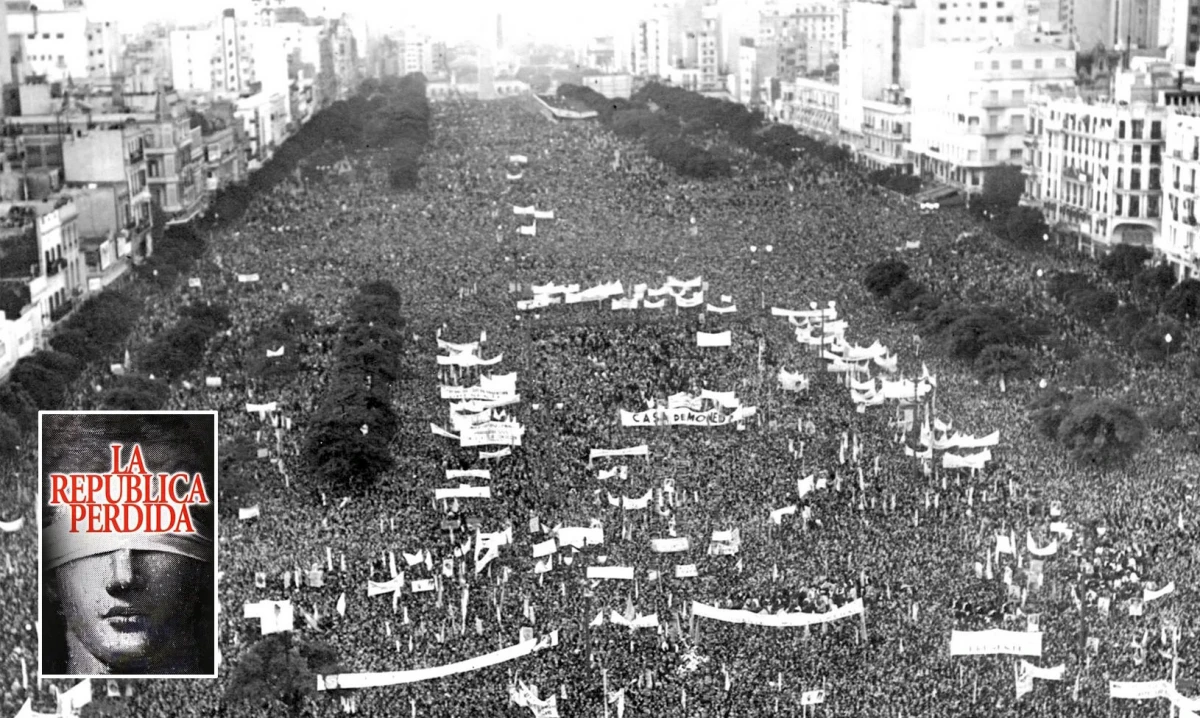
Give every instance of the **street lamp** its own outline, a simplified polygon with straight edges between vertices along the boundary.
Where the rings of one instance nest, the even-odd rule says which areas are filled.
[[[1166,356],[1169,361],[1170,346],[1173,340],[1172,334],[1168,333],[1164,336],[1164,340],[1166,344]]]

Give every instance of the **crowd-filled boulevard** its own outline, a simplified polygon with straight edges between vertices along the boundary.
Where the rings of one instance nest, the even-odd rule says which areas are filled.
[[[291,600],[297,637],[334,647],[341,675],[450,665],[553,633],[530,655],[438,679],[351,691],[316,691],[296,705],[297,715],[442,716],[527,715],[511,698],[514,686],[535,686],[565,716],[1043,716],[1152,715],[1169,702],[1110,699],[1110,681],[1173,680],[1184,696],[1196,696],[1197,507],[1195,455],[1179,436],[1153,433],[1134,460],[1114,472],[1077,467],[1062,447],[1035,435],[1024,408],[1042,381],[1062,384],[1073,365],[1049,350],[1037,357],[1035,378],[999,385],[916,340],[914,329],[863,288],[864,271],[901,248],[916,277],[945,297],[1003,306],[1050,323],[1055,340],[1118,363],[1123,379],[1098,391],[1144,410],[1166,401],[1196,403],[1186,354],[1161,363],[1139,360],[1064,314],[1046,294],[1038,273],[1094,266],[1064,253],[1025,254],[985,234],[959,209],[922,214],[912,201],[867,185],[857,172],[804,161],[787,170],[732,147],[733,177],[703,182],[682,180],[599,124],[550,122],[509,101],[437,104],[416,190],[390,190],[382,163],[369,153],[349,154],[351,172],[313,169],[254,201],[241,222],[212,231],[204,258],[170,290],[153,294],[129,344],[134,356],[193,302],[218,301],[231,308],[231,328],[211,341],[201,369],[173,383],[168,408],[219,410],[222,449],[219,560],[220,679],[132,682],[131,695],[105,699],[102,681],[89,711],[155,718],[294,714],[280,702],[265,709],[224,694],[241,658],[261,639],[260,620],[243,618],[244,603]],[[346,302],[369,281],[389,281],[400,293],[407,343],[392,399],[400,424],[392,469],[364,494],[338,489],[339,477],[315,476],[301,447],[328,386]],[[37,681],[36,450],[28,445],[9,482],[1,520],[26,515],[24,529],[0,536],[8,561],[0,594],[0,713],[13,716],[30,695],[35,709],[53,710],[50,681]],[[773,307],[801,311],[831,303],[851,345],[885,345],[899,362],[891,378],[937,382],[906,434],[895,401],[859,410],[846,383]],[[457,435],[439,388],[514,373],[519,401],[499,409],[525,431],[508,456],[480,458],[502,446],[463,447],[430,427]],[[703,304],[614,310],[609,300],[529,307],[533,286],[621,284],[625,295],[700,278]],[[929,419],[976,438],[1000,432],[982,471],[924,466],[904,450]],[[622,426],[621,416],[703,391],[732,394],[749,415],[715,426]],[[316,322],[289,349],[300,371],[279,376],[262,371],[262,333],[288,304],[306,308]],[[1041,655],[950,655],[951,631],[1040,631]],[[863,613],[797,627],[746,625],[696,615],[693,603],[765,613],[824,614],[860,601]],[[107,361],[80,379],[71,409],[92,409],[110,376]],[[488,367],[438,365],[439,342],[473,344]],[[1014,676],[1022,658],[1045,669],[1063,665],[1061,680],[1039,679],[1018,699]],[[511,540],[478,572],[474,528],[484,533],[511,530]],[[603,544],[571,548],[556,527],[602,528]],[[435,491],[463,483],[490,487],[490,498],[435,499]],[[598,566],[632,568],[632,581],[587,577]],[[367,583],[391,581],[394,561],[403,589],[369,596]],[[646,454],[590,458],[592,450],[643,446]],[[730,346],[697,346],[697,335],[727,332]],[[322,587],[294,582],[315,565],[324,571]],[[790,392],[778,377],[803,373],[808,389]],[[554,212],[524,234],[532,219],[513,207]],[[551,561],[532,553],[557,537]],[[450,515],[464,520],[453,534],[442,526]],[[227,446],[256,449],[230,460]],[[458,480],[446,471],[490,471]]]

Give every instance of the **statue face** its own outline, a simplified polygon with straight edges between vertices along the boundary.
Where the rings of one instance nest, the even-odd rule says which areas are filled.
[[[87,656],[73,655],[82,648],[112,673],[172,673],[180,658],[195,657],[193,629],[197,605],[193,592],[204,587],[204,563],[187,557],[167,552],[124,549],[74,560],[55,570],[55,587],[66,622],[73,664],[91,663]]]

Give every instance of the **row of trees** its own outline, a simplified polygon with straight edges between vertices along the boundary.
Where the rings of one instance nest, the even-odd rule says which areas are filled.
[[[686,138],[684,128],[676,117],[652,110],[643,100],[608,99],[592,89],[576,85],[560,85],[557,96],[580,103],[599,114],[599,120],[618,135],[643,142],[648,154],[663,163],[681,176],[708,179],[730,176],[731,163]]]
[[[402,377],[401,353],[405,346],[399,293],[389,282],[372,282],[363,286],[349,304],[327,390],[309,428],[305,450],[307,458],[317,475],[355,492],[365,492],[393,463],[391,444],[399,429],[399,420],[391,405],[393,387]]]
[[[1052,275],[1046,283],[1046,292],[1066,308],[1074,317],[1100,331],[1106,332],[1117,343],[1128,348],[1144,359],[1161,360],[1168,358],[1172,352],[1177,352],[1186,344],[1186,329],[1179,317],[1188,317],[1187,306],[1191,299],[1185,283],[1166,291],[1164,300],[1159,300],[1164,313],[1148,309],[1132,301],[1122,301],[1115,292],[1101,287],[1092,277],[1080,273],[1065,272]],[[1157,272],[1153,269],[1139,273],[1136,277],[1145,277]],[[1200,292],[1195,299],[1200,300]]]
[[[969,363],[982,377],[1000,376],[1012,379],[1030,379],[1034,374],[1037,347],[1056,344],[1050,328],[1045,322],[1021,317],[1002,307],[944,302],[911,277],[908,264],[891,258],[871,265],[864,276],[864,286],[873,294],[887,301],[891,309],[917,324],[919,334],[931,347],[945,352],[948,356]],[[1099,465],[1116,464],[1135,454],[1145,437],[1147,427],[1134,409],[1126,405],[1054,389],[1044,393],[1029,408],[1031,418],[1042,435],[1059,441],[1078,462]],[[1081,362],[1075,375],[1085,385],[1111,386],[1120,376],[1112,362],[1089,357]],[[1167,412],[1155,418],[1161,428],[1170,428],[1171,414]]]
[[[790,166],[801,157],[831,164],[845,164],[849,159],[849,154],[842,148],[822,142],[801,134],[789,125],[769,123],[761,112],[750,110],[741,104],[704,96],[698,93],[657,83],[651,83],[642,87],[631,99],[659,109],[681,122],[686,133],[722,132],[735,144],[755,154],[774,161],[784,166]]]

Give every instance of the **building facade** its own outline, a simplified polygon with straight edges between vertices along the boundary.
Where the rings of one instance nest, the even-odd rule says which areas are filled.
[[[982,192],[987,171],[1005,165],[1023,166],[1028,100],[1044,86],[1074,86],[1075,52],[1047,46],[1002,46],[943,43],[917,51],[912,84],[912,139],[908,149],[912,152],[916,170],[924,177],[974,193]]]
[[[1163,160],[1164,192],[1165,196],[1162,229],[1156,249],[1176,269],[1181,280],[1200,276],[1200,183],[1200,114],[1194,110],[1173,112],[1167,120],[1166,151]]]
[[[1093,254],[1103,254],[1119,243],[1150,247],[1159,245],[1163,202],[1163,160],[1168,110],[1155,104],[1086,101],[1074,97],[1034,101],[1028,123],[1029,150],[1026,170],[1026,200],[1041,207],[1049,224],[1078,237],[1078,247]]]

